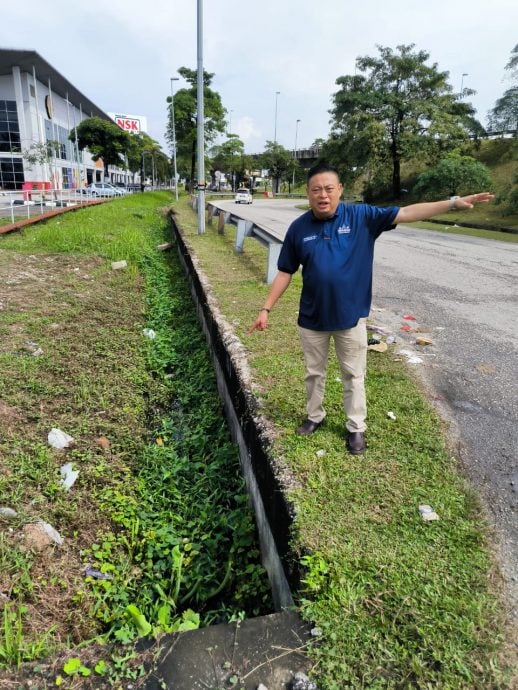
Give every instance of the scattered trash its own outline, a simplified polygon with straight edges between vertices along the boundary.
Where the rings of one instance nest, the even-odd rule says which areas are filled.
[[[416,340],[416,344],[418,345],[425,346],[429,346],[433,345],[433,341],[429,338],[423,336],[419,336]]]
[[[320,637],[322,636],[322,632],[321,628],[317,627],[315,627],[310,630],[310,633],[312,637]]]
[[[404,325],[402,326],[401,326],[400,330],[407,332],[412,332],[413,328],[408,325]]]
[[[389,331],[385,328],[373,325],[368,325],[366,330],[382,335],[388,335]]]
[[[418,364],[423,362],[423,359],[415,354],[413,351],[412,351],[404,349],[398,351],[398,354],[400,354],[406,357],[409,364]]]
[[[150,340],[154,340],[156,337],[156,332],[152,329],[148,328],[144,328],[142,332],[144,336],[150,339]]]
[[[326,455],[326,451],[323,449],[319,449],[321,450],[316,451],[316,456],[320,458],[325,456]]]
[[[70,436],[61,430],[57,428],[52,428],[48,435],[48,443],[53,447],[57,449],[62,449],[70,446],[70,444],[74,442],[74,438]]]
[[[127,262],[126,260],[122,260],[120,261],[116,261],[111,263],[111,266],[112,270],[118,270],[125,269],[127,266]]]
[[[289,687],[292,690],[317,690],[316,684],[304,673],[299,671],[295,674],[291,683]]]
[[[91,577],[97,579],[106,580],[110,580],[114,578],[111,574],[104,573],[89,566],[85,566],[87,567],[83,570],[85,577]]]
[[[387,346],[396,342],[396,336],[394,335],[389,335],[386,339],[386,340]]]
[[[423,520],[426,521],[432,521],[440,519],[437,513],[433,509],[430,505],[424,504],[420,504],[418,508]]]
[[[480,362],[475,365],[475,368],[478,372],[486,374],[491,374],[496,372],[496,368],[495,365],[485,362]]]
[[[38,348],[32,352],[32,356],[41,356],[44,352],[42,348]]]
[[[388,411],[386,415],[388,419],[395,420],[397,419],[396,416],[393,411]]]
[[[49,523],[40,520],[37,522],[24,525],[23,532],[25,537],[26,545],[30,548],[36,551],[42,551],[53,544],[62,545],[64,540],[61,536]]]
[[[157,250],[162,251],[166,251],[174,246],[172,242],[167,242],[157,246]]]
[[[342,381],[340,377],[335,377],[335,381],[341,383]]]
[[[266,686],[262,683],[261,683],[257,686],[257,690],[268,690],[267,686]]]
[[[110,448],[110,442],[106,437],[102,436],[103,437],[98,437],[96,440],[97,445],[103,449],[106,450]]]
[[[17,512],[13,509],[9,507],[1,506],[0,507],[0,517],[3,517],[9,519],[14,518],[17,516]]]
[[[368,345],[374,345],[380,342],[381,340],[382,339],[378,336],[375,336],[368,338]]]
[[[372,311],[378,312],[382,312],[386,311],[386,308],[374,307],[372,307]]]
[[[60,469],[61,474],[62,478],[60,481],[61,486],[67,491],[71,488],[77,479],[79,475],[79,470],[74,470],[72,463],[65,463]]]
[[[411,314],[406,314],[401,317],[405,320],[416,321],[416,317]]]
[[[386,352],[388,348],[387,344],[384,342],[377,342],[376,344],[368,345],[368,350],[379,352]]]

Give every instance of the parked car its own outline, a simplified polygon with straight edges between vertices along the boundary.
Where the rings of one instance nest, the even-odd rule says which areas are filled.
[[[251,193],[249,189],[245,188],[238,188],[235,195],[235,203],[243,203],[250,204],[254,201]]]
[[[121,194],[118,190],[109,183],[96,182],[88,185],[87,188],[87,193],[94,197],[109,197],[120,196]]]

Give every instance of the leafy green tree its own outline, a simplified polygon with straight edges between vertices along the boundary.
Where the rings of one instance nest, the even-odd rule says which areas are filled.
[[[109,178],[108,165],[120,166],[125,164],[124,157],[131,147],[130,135],[113,122],[105,120],[99,117],[91,117],[84,120],[70,132],[69,139],[74,142],[77,136],[78,146],[80,150],[88,148],[94,161],[102,159],[104,167],[104,176]]]
[[[245,154],[244,148],[244,144],[237,135],[228,133],[226,141],[219,145],[213,147],[211,151],[211,156],[210,167],[213,177],[215,177],[215,172],[219,171],[223,173],[234,181],[234,187],[240,186],[242,181],[247,178],[248,172],[252,166],[252,162],[251,157]]]
[[[401,191],[401,162],[417,156],[434,164],[447,152],[468,142],[469,134],[477,135],[483,132],[483,128],[474,118],[474,107],[464,100],[464,96],[474,94],[474,90],[464,89],[463,95],[454,93],[448,82],[448,72],[440,72],[436,63],[428,65],[429,53],[421,50],[415,51],[414,44],[397,46],[396,50],[378,45],[379,55],[359,57],[356,61],[357,74],[338,77],[336,82],[340,89],[333,95],[332,126],[330,138],[321,152],[337,165],[347,179],[365,175],[370,182],[391,181],[393,198],[399,198]]]
[[[273,192],[278,192],[281,180],[288,179],[292,175],[296,162],[293,157],[293,153],[285,148],[277,142],[267,141],[265,150],[261,155],[260,159],[261,167],[267,169],[274,182],[273,187]]]
[[[183,172],[191,181],[195,179],[196,148],[197,140],[197,71],[182,67],[177,71],[190,86],[179,90],[174,95],[174,109],[177,150],[177,168]],[[204,71],[204,127],[205,141],[208,145],[214,140],[218,133],[223,133],[225,129],[225,118],[226,112],[222,104],[220,95],[209,87],[215,74]],[[168,142],[173,145],[172,110],[168,107],[169,119],[165,137]],[[171,96],[167,96],[167,102],[171,104]]]
[[[413,190],[414,194],[426,200],[431,200],[456,195],[463,196],[471,193],[475,190],[491,190],[492,184],[489,169],[482,163],[469,156],[464,156],[454,153],[439,162],[437,166],[419,175]]]
[[[511,56],[505,68],[514,83],[497,101],[493,109],[489,112],[488,119],[488,125],[490,130],[499,130],[514,129],[514,136],[518,137],[518,43],[511,52]]]

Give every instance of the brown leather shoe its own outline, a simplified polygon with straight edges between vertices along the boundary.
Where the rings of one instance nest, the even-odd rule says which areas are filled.
[[[322,425],[323,421],[319,422],[315,422],[308,419],[306,419],[301,426],[296,429],[296,433],[301,436],[308,436],[312,434]]]
[[[365,452],[366,446],[365,440],[363,432],[348,432],[346,441],[346,445],[347,449],[351,454],[356,455],[360,455]]]

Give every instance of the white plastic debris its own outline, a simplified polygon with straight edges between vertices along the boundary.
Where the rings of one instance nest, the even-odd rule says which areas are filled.
[[[17,512],[13,509],[9,507],[4,506],[0,506],[0,516],[8,519],[13,518],[17,516]]]
[[[68,491],[73,485],[77,479],[79,475],[79,470],[73,470],[73,463],[65,463],[60,469],[62,477],[60,483],[63,488]]]
[[[418,508],[422,518],[425,521],[432,521],[440,519],[438,515],[430,505],[424,504],[420,504]]]
[[[156,337],[156,332],[152,329],[148,328],[144,328],[142,332],[144,336],[150,339],[150,340],[154,340]]]
[[[32,356],[41,356],[43,353],[44,352],[42,348],[38,348],[32,352]]]
[[[323,449],[319,449],[321,450],[316,451],[316,456],[320,458],[325,456],[326,455],[326,451]]]
[[[395,420],[397,419],[396,416],[393,411],[388,411],[386,415],[388,419]]]
[[[409,364],[418,364],[423,362],[423,359],[415,354],[415,352],[410,350],[404,349],[402,349],[398,351],[398,353],[406,357]]]
[[[63,545],[63,539],[54,527],[48,523],[40,520],[36,523],[40,529],[47,534],[50,539],[55,543],[59,545]]]
[[[57,449],[62,449],[67,447],[74,442],[74,438],[70,436],[61,430],[57,428],[52,428],[48,435],[48,443],[53,447]]]
[[[119,270],[127,268],[127,264],[126,260],[122,260],[120,261],[116,261],[111,263],[111,266],[112,270]]]

